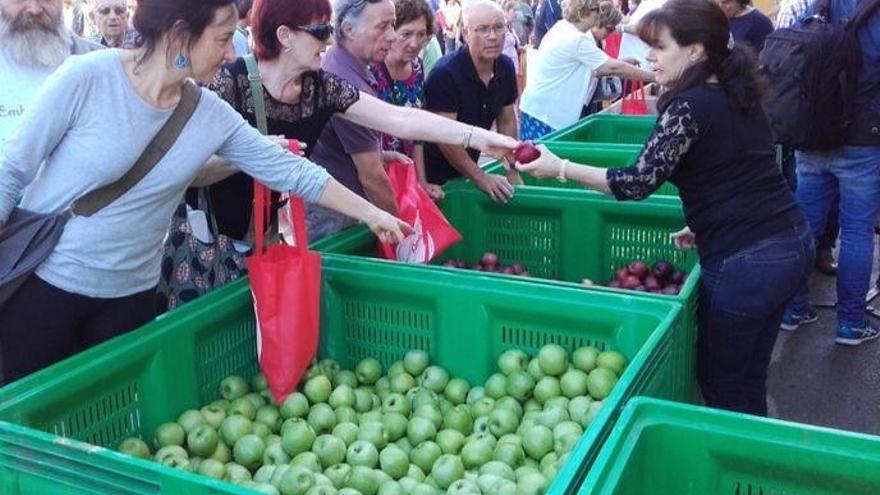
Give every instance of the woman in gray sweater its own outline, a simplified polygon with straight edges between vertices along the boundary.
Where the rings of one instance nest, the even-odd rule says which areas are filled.
[[[0,310],[0,381],[8,383],[84,349],[144,324],[153,317],[155,287],[158,281],[163,239],[172,213],[186,189],[211,157],[217,155],[274,189],[292,193],[366,223],[384,241],[401,240],[407,225],[338,184],[320,167],[303,158],[295,156],[263,137],[213,92],[202,89],[199,104],[174,145],[148,175],[118,200],[90,217],[71,218],[54,252]],[[222,65],[235,59],[231,41],[238,17],[233,0],[141,0],[134,22],[144,42],[138,50],[107,50],[72,58],[47,80],[22,123],[0,146],[0,229],[20,196],[23,209],[46,213],[60,211],[85,194],[124,175],[173,112],[187,77],[208,84]],[[488,139],[484,148],[504,155],[515,144],[501,137]],[[461,128],[450,140],[467,140],[467,128]]]

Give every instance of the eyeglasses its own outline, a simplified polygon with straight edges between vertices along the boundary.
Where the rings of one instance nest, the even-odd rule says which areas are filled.
[[[480,25],[476,26],[473,30],[474,33],[482,37],[487,37],[491,34],[501,35],[505,34],[508,28],[507,24],[501,23],[503,24],[487,25]]]
[[[123,16],[127,14],[128,10],[126,7],[116,7],[111,9],[110,7],[104,7],[97,10],[96,13],[103,16],[107,16],[112,12],[119,16]]]
[[[332,36],[334,29],[332,25],[324,23],[320,24],[314,24],[299,26],[297,26],[297,29],[304,31],[320,41],[327,41]]]

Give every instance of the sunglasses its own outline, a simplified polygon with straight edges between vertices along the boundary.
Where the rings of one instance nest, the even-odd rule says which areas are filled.
[[[296,29],[306,32],[315,38],[321,41],[327,41],[332,36],[334,29],[332,25],[324,23],[325,24],[314,24],[299,26]]]

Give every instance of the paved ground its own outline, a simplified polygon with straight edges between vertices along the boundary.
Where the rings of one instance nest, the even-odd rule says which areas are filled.
[[[880,435],[880,339],[852,348],[834,344],[833,339],[836,327],[836,314],[834,309],[819,310],[819,322],[803,327],[793,333],[781,332],[769,370],[768,395],[771,416],[788,420]],[[831,301],[835,299],[835,278],[814,273],[811,283],[811,298],[815,301]],[[880,308],[880,296],[874,302]]]

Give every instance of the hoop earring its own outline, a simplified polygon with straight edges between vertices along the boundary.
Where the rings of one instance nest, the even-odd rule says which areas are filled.
[[[176,68],[181,71],[185,71],[190,65],[190,62],[187,56],[186,57],[183,53],[179,53],[174,62]]]

